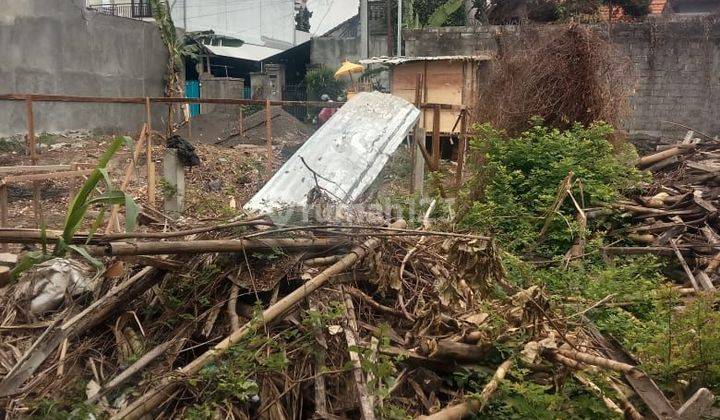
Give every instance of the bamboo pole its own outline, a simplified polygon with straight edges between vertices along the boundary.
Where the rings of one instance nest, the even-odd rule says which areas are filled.
[[[380,243],[379,239],[373,238],[356,247],[341,260],[329,267],[300,287],[264,311],[259,319],[246,323],[239,329],[233,331],[230,335],[197,358],[177,371],[178,375],[167,376],[159,381],[158,385],[144,393],[141,397],[112,417],[114,419],[139,419],[162,404],[180,384],[179,378],[185,378],[197,374],[204,366],[215,361],[231,347],[249,334],[254,332],[277,319],[316,290],[325,284],[331,277],[344,271],[356,263],[377,247]],[[396,228],[402,228],[406,225],[402,219],[390,225]]]
[[[87,247],[90,253],[97,256],[124,256],[147,255],[185,254],[224,252],[237,252],[280,249],[320,250],[343,245],[345,241],[335,238],[299,239],[275,238],[271,239],[212,240],[178,241],[144,242],[133,243],[121,242],[113,242],[103,246]]]
[[[267,175],[269,176],[272,174],[273,164],[272,132],[272,127],[271,123],[272,115],[270,100],[268,99],[265,104],[266,135],[267,153],[267,162],[266,166],[267,170]]]
[[[482,411],[486,406],[509,370],[512,365],[512,360],[506,360],[497,368],[496,372],[477,398],[469,398],[463,403],[447,407],[431,415],[418,417],[418,420],[459,420],[472,413],[477,413]]]
[[[121,191],[125,192],[129,183],[132,178],[133,171],[135,167],[135,163],[139,158],[146,140],[148,129],[148,125],[144,124],[141,129],[140,135],[136,144],[130,161],[126,167],[121,184],[120,189]],[[111,233],[113,229],[119,230],[119,220],[118,222],[119,205],[113,205],[106,229],[105,228],[105,233]]]
[[[146,154],[147,176],[147,183],[148,187],[147,191],[148,197],[148,205],[154,209],[156,200],[156,181],[155,164],[153,160],[152,153],[153,153],[152,148],[153,144],[152,139],[152,126],[151,121],[150,98],[146,96],[145,100],[147,133],[146,140]]]
[[[636,377],[642,374],[635,366],[625,363],[586,353],[579,352],[574,350],[559,349],[557,350],[550,350],[548,354],[558,354],[579,362],[623,373],[630,376]]]

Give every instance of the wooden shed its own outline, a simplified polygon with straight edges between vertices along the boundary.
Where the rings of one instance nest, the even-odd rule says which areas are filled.
[[[378,58],[360,61],[364,64],[382,64],[390,66],[389,88],[392,94],[403,98],[413,103],[455,105],[451,107],[441,107],[440,112],[440,131],[444,138],[458,132],[459,126],[455,126],[462,108],[473,108],[477,100],[477,91],[484,67],[490,60],[489,56],[481,55],[479,56],[446,56]],[[430,134],[433,130],[433,109],[424,107],[420,125]],[[420,97],[416,97],[418,86],[418,74],[421,74]]]

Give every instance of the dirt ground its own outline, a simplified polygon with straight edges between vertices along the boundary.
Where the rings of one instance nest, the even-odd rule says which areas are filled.
[[[177,134],[189,140],[194,144],[204,144],[228,147],[236,147],[246,145],[264,145],[266,141],[266,134],[265,113],[264,109],[253,109],[251,114],[247,109],[243,122],[243,134],[240,133],[240,120],[239,113],[214,112],[193,117],[189,123],[177,130]],[[302,122],[280,107],[271,107],[271,123],[273,143],[281,148],[282,154],[288,157],[293,154],[302,143],[309,138],[314,130],[312,126]]]
[[[266,150],[265,146],[244,145],[234,148],[197,143],[197,153],[202,161],[201,165],[186,170],[186,191],[184,219],[186,223],[191,224],[196,221],[229,217],[239,213],[241,206],[269,179],[266,167]],[[82,138],[44,135],[40,148],[39,165],[78,163],[85,168],[93,168],[98,158],[110,144],[111,136],[86,136]],[[84,178],[40,180],[42,210],[48,229],[58,229],[62,227],[71,196],[83,182]],[[33,188],[32,183],[12,184],[9,189],[9,226],[31,228],[36,227],[32,202]],[[138,162],[127,190],[143,208],[147,206],[147,180],[146,160],[143,152]],[[108,168],[113,185],[119,186],[124,172],[131,159],[131,151],[124,147],[112,160]],[[152,158],[156,162],[157,186],[157,199],[156,208],[162,209],[163,194],[168,192],[162,177],[162,165],[164,145],[156,144]],[[15,150],[0,154],[0,166],[31,165],[31,161],[20,144]],[[278,146],[273,164],[274,172],[284,161]]]

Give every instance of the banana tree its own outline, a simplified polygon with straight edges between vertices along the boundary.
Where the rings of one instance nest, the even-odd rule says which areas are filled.
[[[114,205],[120,205],[125,207],[125,227],[128,232],[134,229],[139,211],[138,207],[133,198],[122,191],[113,188],[107,168],[108,163],[123,145],[127,145],[131,150],[133,141],[130,137],[118,136],[113,141],[110,146],[101,156],[96,166],[78,192],[71,201],[65,219],[62,234],[55,244],[52,254],[48,253],[46,241],[43,241],[42,251],[29,252],[15,268],[12,273],[13,278],[17,278],[19,274],[37,264],[52,258],[65,257],[69,251],[73,251],[81,255],[98,268],[102,268],[102,263],[91,256],[83,246],[74,244],[74,237],[90,208],[97,207],[99,211],[98,215],[92,225],[86,243],[90,241],[94,233],[103,222],[107,209]],[[99,185],[104,181],[105,186],[104,191],[100,191]]]

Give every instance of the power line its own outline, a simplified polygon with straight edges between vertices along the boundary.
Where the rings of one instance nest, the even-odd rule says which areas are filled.
[[[327,9],[325,14],[321,20],[318,24],[317,28],[316,28],[315,32],[313,32],[312,36],[315,36],[320,28],[325,19],[328,15],[334,3],[334,0],[332,0],[330,3],[330,4]]]

